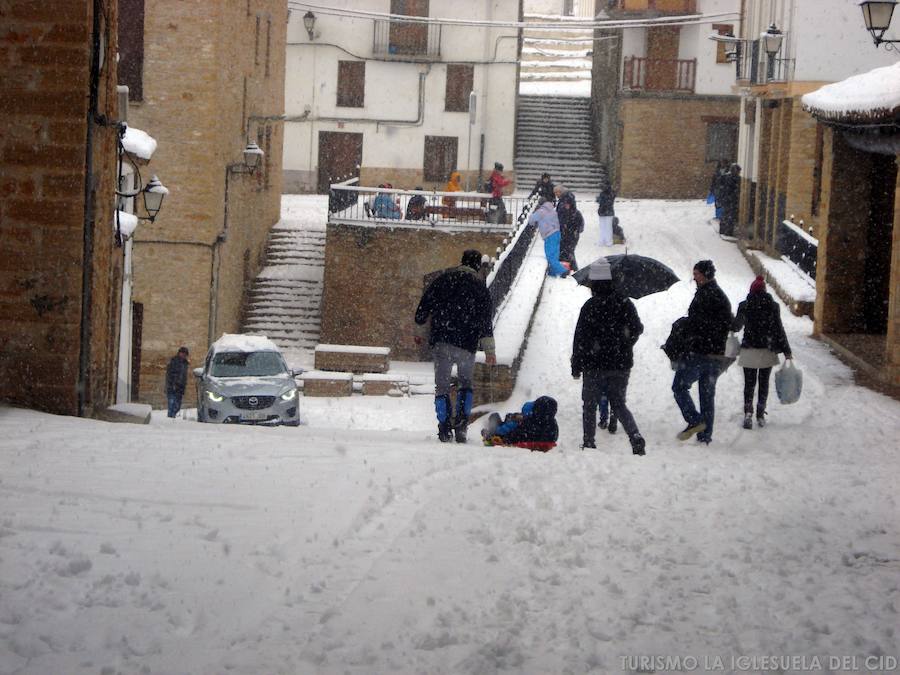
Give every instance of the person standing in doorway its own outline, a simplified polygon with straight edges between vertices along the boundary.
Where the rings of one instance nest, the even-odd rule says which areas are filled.
[[[733,322],[730,302],[715,280],[715,266],[711,260],[701,260],[693,267],[693,277],[698,288],[690,305],[685,329],[687,345],[687,351],[675,364],[676,371],[672,386],[675,400],[688,427],[678,434],[678,440],[687,440],[696,434],[698,440],[708,444],[712,440],[715,406],[716,382],[725,364],[724,354],[726,341]],[[690,393],[690,389],[694,382],[699,382],[699,397],[700,411],[698,412]]]
[[[187,382],[187,374],[189,363],[189,349],[183,345],[169,362],[166,370],[165,383],[165,389],[168,407],[168,417],[174,419],[180,410]]]
[[[721,208],[719,230],[720,235],[733,237],[738,216],[740,193],[740,177],[741,167],[737,164],[732,164],[728,172],[720,177],[716,195],[718,204]]]
[[[455,437],[456,442],[465,443],[467,438],[468,419],[473,403],[473,379],[476,351],[479,347],[484,350],[487,365],[495,365],[496,357],[492,328],[493,310],[492,300],[480,272],[482,264],[482,254],[476,250],[468,250],[463,253],[460,265],[443,272],[425,290],[415,313],[415,323],[423,327],[431,319],[429,342],[433,349],[435,381],[435,410],[438,422],[438,437],[441,442],[448,442]],[[450,398],[451,372],[454,364],[457,369],[457,395],[455,416]]]

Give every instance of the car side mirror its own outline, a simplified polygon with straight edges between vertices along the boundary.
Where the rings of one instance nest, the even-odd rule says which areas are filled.
[[[292,377],[296,377],[301,375],[301,374],[305,372],[305,370],[303,369],[299,369],[295,370],[291,370],[290,372]]]
[[[195,377],[200,378],[203,376],[203,370],[205,370],[201,367],[197,367],[192,370],[193,374]]]

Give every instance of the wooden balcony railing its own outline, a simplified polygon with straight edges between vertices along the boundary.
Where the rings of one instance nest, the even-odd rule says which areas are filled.
[[[626,12],[649,12],[667,14],[696,14],[697,6],[696,0],[617,0],[615,9]]]
[[[695,87],[697,59],[653,59],[642,57],[625,57],[624,66],[622,89],[636,91],[694,93]]]

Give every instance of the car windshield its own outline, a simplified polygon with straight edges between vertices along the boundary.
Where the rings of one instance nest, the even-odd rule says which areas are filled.
[[[270,376],[286,373],[286,368],[280,353],[269,351],[260,351],[258,352],[222,352],[214,354],[210,366],[210,375],[217,377]]]

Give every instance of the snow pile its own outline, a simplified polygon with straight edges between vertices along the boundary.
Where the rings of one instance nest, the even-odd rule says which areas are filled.
[[[113,218],[113,232],[120,232],[123,237],[127,238],[131,236],[137,228],[140,220],[134,215],[124,211],[118,210]]]
[[[871,119],[888,115],[896,116],[900,107],[900,62],[893,65],[875,69],[866,73],[853,76],[839,82],[826,85],[813,92],[804,95],[801,99],[804,109],[823,119],[839,119],[855,116]]]
[[[128,126],[122,139],[122,144],[126,152],[143,160],[149,161],[157,147],[157,141],[151,136],[142,130]]]
[[[228,334],[226,333],[213,343],[212,348],[215,353],[228,352],[280,351],[276,344],[265,336],[261,335],[237,334]]]

